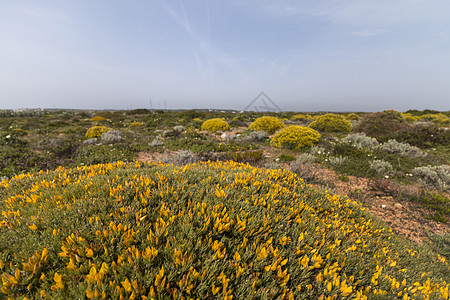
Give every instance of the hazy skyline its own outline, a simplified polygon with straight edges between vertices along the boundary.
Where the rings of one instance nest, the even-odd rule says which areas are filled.
[[[28,107],[56,108],[110,109],[151,108],[187,109],[193,108],[243,109],[263,90],[282,110],[305,111],[367,111],[421,109],[450,110],[450,2],[446,0],[333,0],[299,1],[279,0],[216,1],[212,0],[150,1],[80,0],[76,1],[46,0],[0,1],[0,109]]]

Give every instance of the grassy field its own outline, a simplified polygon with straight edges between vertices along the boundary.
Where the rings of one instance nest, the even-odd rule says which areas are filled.
[[[2,276],[1,297],[55,298],[210,299],[280,299],[448,299],[450,280],[450,222],[449,112],[419,111],[339,114],[299,113],[295,112],[265,113],[222,111],[152,111],[142,109],[131,111],[84,111],[22,112],[0,111],[0,198],[0,272]],[[412,221],[422,220],[419,228],[408,228],[399,213]],[[393,202],[396,208],[390,212],[382,200]]]

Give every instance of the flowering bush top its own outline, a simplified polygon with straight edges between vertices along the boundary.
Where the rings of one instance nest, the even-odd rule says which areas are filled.
[[[90,128],[89,128],[86,133],[85,136],[88,138],[95,138],[99,137],[104,133],[110,130],[111,130],[111,128],[104,126],[94,126]]]
[[[196,298],[203,299],[250,299],[259,298],[286,299],[379,299],[448,299],[449,284],[444,279],[449,266],[444,258],[401,243],[380,223],[347,198],[316,190],[289,171],[261,169],[233,162],[191,164],[181,167],[165,165],[117,162],[66,169],[62,167],[38,174],[22,174],[0,182],[2,197],[0,204],[0,254],[1,292],[4,298],[113,299],[125,298],[138,299]],[[423,254],[430,258],[430,265],[417,266],[416,262]]]
[[[315,130],[310,128],[297,125],[291,125],[281,130],[275,134],[271,141],[271,144],[277,147],[281,147],[291,149],[298,149],[306,147],[311,147],[320,140],[321,135]]]
[[[275,117],[265,116],[256,119],[254,122],[250,124],[248,128],[252,130],[259,131],[264,131],[270,134],[274,133],[278,130],[285,127],[285,125],[282,120],[279,119]]]
[[[340,115],[334,114],[326,114],[320,116],[308,126],[312,127],[311,128],[325,132],[349,132],[352,130],[352,126],[350,122],[344,117]]]
[[[224,120],[219,118],[214,118],[212,119],[207,120],[202,124],[201,129],[201,130],[213,132],[220,131],[225,131],[230,129],[230,127],[228,123]]]

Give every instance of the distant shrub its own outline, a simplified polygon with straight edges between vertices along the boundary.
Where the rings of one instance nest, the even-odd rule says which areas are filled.
[[[187,130],[186,129],[185,127],[181,125],[176,125],[178,126],[175,126],[173,130],[176,132],[181,133]]]
[[[281,120],[276,117],[264,116],[258,118],[252,123],[250,124],[248,128],[252,130],[260,131],[264,131],[268,133],[268,134],[272,134],[276,132],[278,130],[285,127],[285,125],[282,120]]]
[[[235,118],[232,119],[229,123],[230,126],[233,127],[246,127],[246,124],[242,121],[235,117]]]
[[[143,127],[143,123],[141,122],[132,122],[129,127],[132,128],[139,127]]]
[[[320,133],[313,129],[296,125],[291,125],[281,130],[275,134],[271,141],[271,144],[277,147],[281,147],[289,149],[298,149],[307,147],[311,147],[319,141],[321,136]]]
[[[346,157],[340,156],[336,156],[338,157],[330,157],[328,160],[331,165],[336,166],[342,165],[344,163],[349,159]]]
[[[95,122],[107,120],[103,117],[101,116],[96,116],[92,118],[89,120]]]
[[[347,114],[346,117],[347,120],[359,120],[360,118],[360,116],[354,113],[349,113],[351,114]]]
[[[94,126],[90,128],[89,128],[86,133],[85,136],[88,138],[95,138],[100,137],[103,133],[108,131],[112,129],[111,128],[104,126]]]
[[[429,121],[438,124],[442,125],[446,125],[450,124],[450,120],[449,117],[442,113],[437,113],[433,114],[426,114],[421,116],[420,119],[420,120],[425,121]]]
[[[377,138],[380,141],[385,141],[391,137],[393,133],[406,128],[410,126],[403,118],[400,112],[393,110],[386,110],[384,111],[365,115],[361,120],[359,124],[355,127],[355,131],[359,132],[363,132],[369,136]]]
[[[450,140],[450,131],[444,128],[440,128],[436,125],[426,126],[418,124],[419,125],[411,126],[395,133],[395,139],[398,141],[405,142],[418,147],[423,148],[430,148],[442,145],[447,145]]]
[[[251,140],[258,141],[260,141],[268,138],[269,137],[267,133],[264,131],[252,131],[249,136]]]
[[[375,160],[371,162],[370,163],[370,168],[380,175],[385,176],[391,176],[395,174],[395,172],[392,165],[390,163],[383,160]]]
[[[313,164],[315,161],[316,157],[314,155],[307,153],[302,153],[297,157],[296,162],[298,162],[300,164]]]
[[[409,145],[410,144],[398,142],[395,140],[389,140],[389,141],[381,145],[380,148],[381,149],[386,152],[390,154],[397,154],[401,156],[408,157],[422,157],[426,155],[422,150],[417,147]]]
[[[294,156],[285,154],[281,154],[278,158],[282,161],[287,162],[296,160],[296,158]]]
[[[313,121],[309,126],[314,129],[325,132],[349,132],[352,130],[352,126],[350,122],[344,117],[340,115],[334,114],[326,114],[317,118],[317,120]]]
[[[404,120],[408,122],[409,123],[413,123],[420,120],[420,117],[416,116],[411,115],[413,114],[407,113],[401,113]]]
[[[375,147],[379,144],[377,140],[375,138],[369,137],[364,133],[353,133],[355,134],[350,134],[343,138],[342,142],[348,143],[358,148],[370,148]]]
[[[84,141],[83,142],[84,145],[95,145],[97,142],[98,141],[97,138],[90,138],[88,139],[87,139]]]
[[[312,118],[309,114],[303,115],[305,114],[297,114],[293,116],[292,116],[290,120],[293,121],[297,121],[304,122],[310,120],[312,120]]]
[[[205,131],[213,132],[220,131],[225,131],[230,129],[230,127],[228,123],[224,120],[219,118],[214,118],[206,121],[202,124],[201,129]]]
[[[123,139],[121,132],[117,130],[110,130],[101,134],[101,139],[102,143],[109,144],[111,144],[122,141]]]
[[[181,150],[169,159],[168,159],[164,162],[169,163],[171,163],[177,166],[183,166],[188,164],[193,163],[197,160],[196,157],[192,151],[188,150]]]
[[[439,190],[450,190],[450,166],[446,165],[442,165],[440,166],[429,166],[417,167],[412,170],[412,174],[419,177],[419,179],[422,183],[433,186]]]
[[[16,136],[25,136],[29,133],[23,129],[19,128],[15,128],[12,130],[12,134]]]

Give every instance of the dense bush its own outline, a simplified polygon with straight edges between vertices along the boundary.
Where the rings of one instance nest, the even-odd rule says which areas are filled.
[[[343,138],[342,142],[348,143],[358,148],[371,148],[375,147],[379,144],[377,140],[375,138],[369,137],[364,133],[353,133],[355,134],[350,134]]]
[[[400,112],[392,110],[386,110],[384,111],[365,115],[361,120],[359,124],[355,127],[355,131],[359,132],[363,132],[369,136],[374,137],[383,142],[387,140],[391,137],[393,133],[406,128],[410,126],[403,118]]]
[[[92,118],[91,117],[90,121],[95,122],[107,120],[103,117],[101,116],[96,116]]]
[[[429,166],[417,167],[412,170],[412,174],[420,178],[419,180],[426,184],[433,186],[439,190],[450,190],[450,166],[446,165],[442,165],[440,166]]]
[[[350,122],[344,117],[340,115],[334,114],[326,114],[320,116],[308,126],[314,129],[325,132],[349,132],[352,130],[352,126]]]
[[[415,146],[422,148],[430,148],[438,146],[444,146],[449,144],[450,138],[450,130],[433,125],[429,126],[415,125],[417,126],[411,126],[400,131],[395,133],[394,138],[398,141],[408,143]]]
[[[0,203],[0,267],[2,275],[1,290],[5,298],[43,298],[68,299],[102,298],[163,299],[177,298],[210,299],[342,299],[394,299],[400,297],[443,299],[448,296],[448,264],[435,254],[399,240],[379,222],[347,198],[316,190],[306,185],[293,173],[282,170],[259,169],[236,163],[202,163],[176,168],[170,166],[117,163],[67,169],[61,167],[49,173],[20,175],[0,182],[0,189],[5,200]]]
[[[311,120],[312,118],[309,114],[303,115],[305,114],[297,114],[293,116],[289,119],[292,121],[296,121],[305,122]]]
[[[389,140],[389,141],[379,146],[381,147],[379,148],[386,152],[392,154],[397,154],[401,156],[410,157],[422,157],[426,155],[422,150],[417,147],[413,146],[410,145],[406,143],[402,143],[395,140]]]
[[[264,131],[268,133],[268,134],[272,134],[276,132],[276,131],[285,127],[285,125],[282,120],[281,120],[276,117],[264,116],[258,118],[252,123],[250,124],[248,128],[252,130],[259,131]]]
[[[104,126],[94,126],[90,128],[89,128],[86,133],[85,136],[88,138],[94,138],[101,137],[102,134],[110,130],[111,130],[111,128]]]
[[[120,142],[123,140],[122,134],[120,131],[116,130],[110,130],[101,134],[101,139],[102,143],[111,144],[115,143]]]
[[[224,120],[219,118],[214,118],[212,119],[207,120],[202,124],[201,129],[201,130],[213,132],[220,131],[225,131],[230,129],[230,127],[228,123]]]
[[[374,170],[377,173],[382,176],[391,176],[395,174],[395,172],[392,165],[390,163],[383,160],[375,160],[370,162],[370,168]]]
[[[360,118],[360,116],[354,113],[349,113],[351,114],[347,114],[346,117],[347,120],[359,120]]]
[[[311,147],[319,141],[321,136],[316,130],[306,127],[295,125],[291,125],[279,131],[275,135],[271,140],[271,144],[277,147],[281,147],[289,149],[295,149],[306,148]]]

